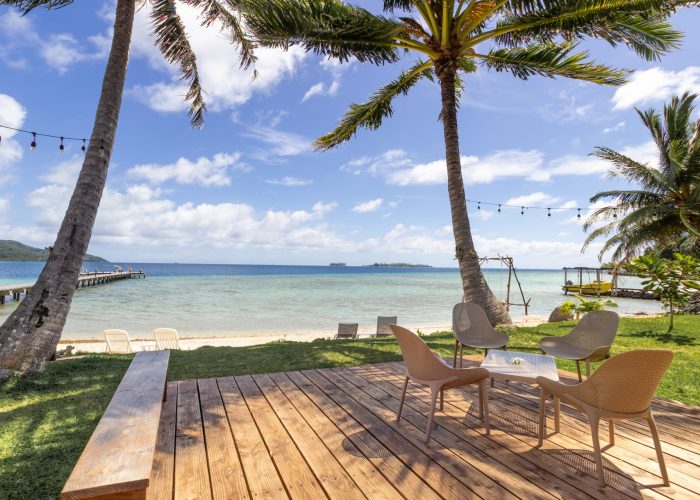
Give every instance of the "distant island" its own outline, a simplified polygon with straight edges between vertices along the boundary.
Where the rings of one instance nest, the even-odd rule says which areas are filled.
[[[45,261],[48,256],[48,250],[37,248],[12,240],[0,240],[0,261]],[[87,254],[85,258],[85,262],[110,262],[100,257]]]
[[[333,267],[342,267],[346,266],[346,263],[340,262],[333,262],[329,264],[329,265]]]
[[[399,263],[374,263],[365,267],[385,267],[406,268],[430,268],[433,266],[421,264]]]

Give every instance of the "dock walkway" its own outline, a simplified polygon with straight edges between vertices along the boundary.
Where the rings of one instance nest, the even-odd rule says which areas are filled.
[[[78,279],[76,284],[76,288],[80,288],[98,285],[120,280],[132,278],[146,278],[146,274],[141,270],[139,271],[99,272],[97,271],[90,273],[82,273]],[[34,283],[19,283],[21,284],[0,285],[0,304],[5,304],[7,297],[11,297],[13,301],[19,301],[34,285]]]

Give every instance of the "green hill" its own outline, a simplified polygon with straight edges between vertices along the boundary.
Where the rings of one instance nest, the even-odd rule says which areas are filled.
[[[42,249],[29,246],[13,240],[0,240],[0,261],[45,261],[49,253],[46,249]],[[88,254],[85,259],[86,262],[108,262],[106,259]]]

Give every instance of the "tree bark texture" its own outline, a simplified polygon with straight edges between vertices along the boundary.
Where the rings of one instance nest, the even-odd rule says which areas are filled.
[[[489,287],[482,273],[472,237],[468,215],[462,172],[459,144],[455,85],[456,67],[451,61],[436,64],[436,71],[440,83],[442,106],[441,118],[443,122],[449,198],[456,249],[455,251],[459,266],[465,301],[475,303],[482,307],[493,325],[512,322],[508,312],[504,306],[495,296]]]
[[[118,0],[112,45],[105,72],[98,106],[88,148],[77,182],[51,253],[37,281],[25,298],[0,328],[0,378],[15,372],[25,373],[42,371],[54,353],[67,317],[83,261],[86,254],[104,188],[118,121],[127,70],[136,0]]]

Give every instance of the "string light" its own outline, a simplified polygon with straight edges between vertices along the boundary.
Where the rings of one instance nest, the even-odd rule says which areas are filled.
[[[581,209],[579,208],[576,210],[578,211],[577,215],[577,219],[578,217],[580,220],[581,216]]]
[[[551,208],[547,208],[548,214],[547,212],[548,217],[551,217],[552,213],[551,215]]]
[[[501,204],[499,204],[498,207],[498,212],[501,213]]]
[[[31,149],[33,150],[37,148],[38,144],[37,137],[44,137],[58,139],[59,141],[59,152],[65,152],[65,141],[82,141],[81,151],[86,152],[86,139],[73,137],[55,135],[16,128],[0,124],[0,128],[10,130],[16,132],[28,134],[32,135],[32,140],[30,144]],[[101,139],[101,149],[104,149],[104,141]],[[2,140],[0,136],[0,145]]]
[[[521,215],[524,215],[524,211],[525,207],[523,207],[525,206],[521,207]]]
[[[481,210],[481,206],[480,202],[478,202],[477,207],[478,210]]]

